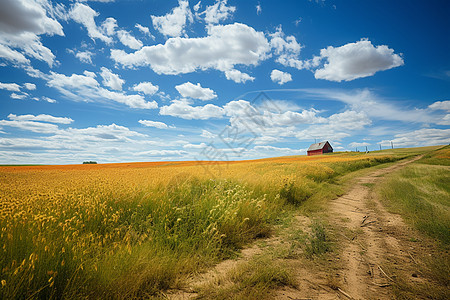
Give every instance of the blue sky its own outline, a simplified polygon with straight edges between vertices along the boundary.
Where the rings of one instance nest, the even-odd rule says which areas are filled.
[[[117,162],[175,160],[228,160],[304,154],[311,142],[328,140],[337,151],[389,148],[392,140],[395,147],[410,147],[450,143],[450,5],[448,1],[310,1],[306,0],[284,1],[186,1],[105,0],[92,1],[1,0],[0,5],[0,164],[34,163],[53,164],[69,164],[92,160],[102,163]]]

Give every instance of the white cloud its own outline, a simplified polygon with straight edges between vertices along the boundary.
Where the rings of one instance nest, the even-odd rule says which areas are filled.
[[[247,74],[235,69],[231,69],[225,71],[226,78],[229,80],[232,80],[237,83],[244,83],[247,81],[253,81],[255,78]]]
[[[16,120],[12,119],[14,120],[0,120],[0,126],[6,126],[11,127],[18,128],[22,130],[29,131],[37,133],[41,133],[48,134],[54,133],[58,131],[58,126],[54,124],[44,123],[32,121],[24,120]],[[7,116],[12,118],[16,115],[11,115]]]
[[[300,149],[284,148],[266,145],[264,146],[256,146],[252,149],[256,151],[270,152],[274,152],[283,153],[286,155],[297,155],[304,154],[306,153],[306,149]]]
[[[150,151],[139,152],[138,155],[151,156],[180,156],[188,154],[186,151],[180,150],[148,150]]]
[[[216,0],[216,3],[210,6],[207,6],[204,12],[199,15],[204,14],[205,16],[205,21],[209,24],[215,24],[219,23],[224,20],[228,19],[234,13],[236,9],[234,6],[227,6],[227,0]]]
[[[273,70],[272,71],[270,77],[272,81],[282,85],[287,82],[292,81],[292,78],[290,73],[280,71],[280,70],[275,69]]]
[[[441,129],[427,128],[425,129],[421,129],[406,133],[396,134],[394,139],[392,141],[395,147],[421,146],[440,145],[446,145],[450,144],[450,129]],[[391,140],[384,140],[379,143],[383,146],[391,146]]]
[[[26,64],[30,62],[23,54],[17,51],[12,49],[9,47],[5,45],[2,45],[0,41],[0,57],[8,60],[12,62]]]
[[[212,89],[206,88],[201,87],[200,82],[195,85],[190,82],[187,82],[180,85],[175,86],[175,87],[180,94],[181,96],[186,97],[203,100],[205,101],[213,99],[217,97],[215,93]]]
[[[114,92],[107,90],[103,89],[99,89],[98,93],[100,97],[102,97],[115,101],[119,103],[123,103],[132,108],[149,109],[153,109],[158,107],[158,105],[156,101],[150,101],[152,102],[147,101],[140,95],[127,95],[123,93]]]
[[[282,30],[281,25],[277,27],[276,32],[269,35],[270,37],[270,45],[274,53],[277,57],[276,62],[277,62],[285,66],[293,67],[299,69],[303,69],[304,65],[303,61],[299,61],[299,57],[302,46],[295,40],[297,39],[293,36],[286,36]]]
[[[244,24],[237,23],[228,25],[219,25],[208,28],[208,36],[201,38],[184,38],[178,37],[168,39],[165,43],[151,46],[145,46],[136,52],[128,54],[122,50],[115,49],[111,50],[111,57],[114,61],[127,67],[144,66],[148,65],[154,71],[158,74],[172,75],[190,73],[199,70],[216,69],[225,72],[229,72],[228,77],[232,78],[238,71],[233,69],[235,65],[256,65],[262,60],[267,59],[267,53],[270,49],[268,42],[263,33],[255,31],[254,29]],[[240,75],[241,78],[249,80],[247,73],[246,76]]]
[[[0,2],[0,10],[1,14],[0,21],[0,56],[13,62],[25,63],[29,63],[29,60],[25,58],[24,54],[33,58],[44,61],[51,67],[55,61],[55,57],[51,50],[44,46],[41,41],[39,35],[45,34],[50,36],[55,35],[65,36],[60,23],[47,15],[47,11],[50,12],[54,9],[51,4],[45,1],[35,1],[25,0],[21,1],[13,0],[4,0]],[[23,53],[12,49],[19,48]]]
[[[116,32],[116,28],[118,27],[117,22],[117,20],[111,17],[107,17],[103,22],[101,26],[102,31],[108,35],[109,36],[113,36]]]
[[[256,6],[256,11],[257,15],[260,15],[262,12],[262,8],[260,3],[258,1],[258,4]]]
[[[445,125],[449,126],[450,124],[450,114],[446,114],[441,120],[436,123],[439,125]]]
[[[50,103],[57,103],[57,101],[51,98],[47,97],[43,96],[45,97],[42,97],[42,101],[43,100]]]
[[[94,79],[95,73],[85,71],[84,75],[74,74],[68,76],[52,72],[48,80],[48,86],[55,88],[68,98],[77,101],[90,101],[95,100],[105,102],[105,100],[111,100],[116,102],[125,104],[132,108],[151,109],[159,107],[155,101],[147,102],[142,95],[128,95],[124,93],[110,91],[100,87],[98,82]]]
[[[450,101],[448,100],[444,101],[437,101],[430,105],[429,106],[430,109],[435,110],[441,110],[445,111],[450,112]]]
[[[20,85],[19,85],[15,83],[1,83],[0,81],[0,89],[2,89],[14,92],[20,92]]]
[[[168,129],[169,127],[168,125],[162,122],[147,120],[139,120],[138,122],[143,125],[149,127],[154,127],[160,129]],[[170,126],[170,128],[175,128],[172,126]]]
[[[24,99],[27,97],[27,94],[23,93],[25,94],[19,94],[13,93],[9,96],[13,99],[23,100]]]
[[[188,144],[183,145],[183,148],[186,149],[204,149],[208,147],[205,143],[195,144],[188,143]]]
[[[374,47],[370,41],[365,38],[355,43],[350,43],[340,47],[335,48],[331,46],[320,51],[320,60],[325,60],[323,67],[315,70],[315,78],[341,82],[342,80],[347,81],[374,75],[376,72],[386,70],[400,66],[404,64],[401,54],[395,54],[393,49],[388,48],[386,45],[382,45]]]
[[[10,120],[19,121],[38,121],[51,123],[62,124],[69,124],[73,122],[74,121],[70,118],[66,117],[56,117],[49,115],[45,114],[35,115],[21,115],[9,114],[8,117]]]
[[[189,2],[184,0],[179,0],[179,6],[174,8],[171,13],[169,13],[163,16],[156,16],[152,15],[151,17],[154,28],[164,35],[172,37],[178,37],[184,34],[185,32],[184,28],[187,22],[193,22],[193,17],[191,12],[189,8]]]
[[[150,32],[149,28],[137,23],[135,26],[138,30],[144,34],[149,36],[149,37],[153,38],[152,34]]]
[[[160,108],[160,114],[172,116],[190,120],[195,119],[205,120],[211,118],[221,118],[224,113],[224,109],[220,107],[210,104],[203,106],[191,106],[187,100],[173,100],[169,106],[164,106]]]
[[[203,129],[201,134],[200,136],[208,139],[212,139],[216,137],[216,135],[212,133],[207,130],[205,130]]]
[[[436,123],[437,119],[434,115],[430,114],[430,111],[422,109],[412,109],[405,107],[400,107],[391,102],[385,100],[368,89],[359,89],[347,91],[345,90],[319,89],[303,89],[315,98],[324,98],[340,101],[350,105],[354,111],[362,111],[370,117],[386,120],[409,122]]]
[[[93,52],[89,51],[80,51],[76,53],[75,52],[75,57],[79,59],[81,62],[89,64],[92,64],[92,56],[96,55]]]
[[[36,90],[36,85],[32,83],[24,83],[24,87],[29,90]]]
[[[365,142],[353,142],[349,144],[349,147],[353,148],[360,147],[369,146],[372,144]]]
[[[197,4],[195,4],[193,8],[195,12],[198,12],[201,7],[201,1],[198,1]]]
[[[117,33],[117,35],[122,44],[129,47],[130,48],[135,50],[140,49],[143,45],[143,43],[139,40],[134,37],[128,32],[124,30],[118,30]]]
[[[96,17],[100,14],[95,11],[87,5],[80,3],[75,3],[72,7],[69,13],[70,17],[75,21],[81,24],[87,28],[88,34],[91,39],[98,39],[104,42],[109,44],[113,42],[112,38],[102,33],[102,32],[97,26],[94,19]]]
[[[124,80],[119,77],[119,75],[113,73],[108,69],[102,66],[101,70],[101,74],[100,74],[103,79],[103,85],[115,90],[122,90],[122,86],[125,82]]]
[[[352,132],[363,129],[366,126],[371,124],[372,122],[368,116],[363,112],[358,112],[350,110],[344,111],[346,112],[334,114],[327,118],[323,125],[313,125],[296,133],[296,137],[301,140],[310,140],[316,138],[323,140],[333,140],[338,141],[346,137],[350,136]]]
[[[150,82],[142,82],[138,84],[133,86],[132,89],[133,90],[139,92],[141,92],[148,95],[152,95],[156,93],[158,91],[159,87],[156,85],[154,85]]]

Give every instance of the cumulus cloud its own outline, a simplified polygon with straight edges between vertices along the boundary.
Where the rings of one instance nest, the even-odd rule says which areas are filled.
[[[44,46],[41,41],[39,35],[45,34],[50,36],[55,35],[63,36],[64,32],[60,23],[47,15],[47,10],[50,11],[54,8],[51,4],[45,1],[37,1],[25,0],[21,1],[13,0],[2,0],[0,4],[0,56],[13,62],[25,63],[29,63],[29,60],[25,58],[24,54],[33,58],[44,61],[51,67],[55,61],[55,57],[51,50]],[[19,49],[21,52],[12,49]]]
[[[100,14],[87,5],[76,2],[72,7],[69,13],[70,17],[75,21],[83,25],[87,29],[89,37],[94,40],[98,39],[106,43],[110,44],[113,42],[112,38],[104,34],[97,26],[94,19],[96,17]]]
[[[24,87],[29,90],[36,90],[36,85],[32,83],[24,83]]]
[[[117,26],[118,28],[117,21],[117,20],[111,17],[109,17],[105,19],[101,25],[101,29],[105,34],[109,36],[113,36],[116,32]]]
[[[180,94],[181,96],[186,97],[203,100],[205,101],[213,99],[217,97],[217,96],[213,90],[209,88],[205,88],[201,87],[200,82],[195,85],[190,82],[187,82],[180,85],[175,86],[175,87]]]
[[[74,121],[69,118],[61,118],[55,117],[48,115],[40,115],[36,116],[32,115],[26,115],[18,116],[14,114],[9,114],[8,117],[11,120],[0,120],[0,126],[4,126],[13,127],[23,130],[38,133],[45,133],[43,134],[55,133],[59,130],[57,125],[48,123],[68,124],[72,121]]]
[[[268,41],[262,32],[258,32],[245,24],[235,23],[228,25],[219,25],[208,28],[208,36],[201,38],[184,38],[178,37],[168,39],[165,43],[151,46],[145,46],[136,52],[128,54],[122,50],[114,49],[111,50],[111,58],[116,62],[126,67],[149,66],[152,70],[158,74],[174,75],[190,73],[199,70],[216,69],[224,72],[228,72],[228,79],[250,80],[248,74],[243,75],[238,70],[233,70],[235,65],[256,65],[261,61],[267,58],[267,53],[270,49]]]
[[[159,87],[156,85],[154,85],[150,82],[142,82],[138,84],[133,86],[132,89],[133,90],[139,92],[141,92],[148,95],[152,95],[156,93],[158,91]]]
[[[344,112],[331,115],[324,121],[322,125],[314,125],[310,126],[306,129],[297,132],[295,136],[300,140],[310,140],[316,138],[324,140],[328,140],[332,139],[338,141],[346,137],[350,136],[353,131],[361,130],[372,123],[369,117],[363,112],[359,112],[348,110]]]
[[[441,110],[445,111],[450,112],[450,101],[448,100],[446,101],[439,101],[432,103],[434,104],[429,105],[429,108],[433,110]]]
[[[55,88],[68,98],[77,101],[92,101],[94,100],[99,101],[112,100],[112,101],[124,104],[132,108],[149,109],[157,108],[158,106],[155,101],[147,102],[143,96],[139,95],[131,95],[120,92],[116,92],[101,88],[95,77],[95,73],[85,71],[83,75],[77,74],[73,74],[69,76],[62,74],[51,72],[47,84],[49,86]]]
[[[272,71],[270,77],[272,81],[282,85],[287,82],[292,81],[292,78],[290,73],[280,71],[280,70],[275,69],[273,70]]]
[[[92,56],[96,55],[93,52],[89,51],[80,51],[78,52],[74,53],[75,57],[79,59],[81,62],[89,64],[92,64]]]
[[[28,95],[24,93],[23,94],[19,94],[13,93],[9,96],[13,99],[21,100],[25,99]]]
[[[253,81],[255,78],[246,73],[244,73],[238,70],[235,69],[225,70],[225,75],[228,80],[231,80],[237,83],[244,83],[247,81]]]
[[[270,38],[270,46],[277,57],[276,62],[277,62],[285,66],[293,67],[299,69],[304,69],[304,62],[299,59],[300,52],[302,47],[297,41],[294,36],[286,36],[282,30],[281,24],[277,29],[275,33],[269,34]]]
[[[43,100],[50,103],[57,103],[57,101],[51,98],[47,97],[43,96],[45,97],[42,97],[42,101]]]
[[[103,85],[115,90],[122,90],[122,85],[126,82],[122,79],[121,79],[119,75],[113,73],[108,69],[102,66],[101,70],[101,74],[100,74],[103,79]]]
[[[171,104],[160,108],[160,114],[172,116],[190,120],[193,119],[204,120],[212,118],[221,118],[224,113],[224,109],[218,106],[212,104],[208,104],[204,106],[191,106],[187,100],[183,99],[184,100],[173,100]]]
[[[214,5],[208,6],[207,6],[204,12],[199,15],[205,14],[205,21],[209,24],[216,24],[229,18],[235,12],[236,8],[233,6],[227,6],[227,0],[217,0]]]
[[[126,46],[130,48],[135,50],[140,49],[143,45],[143,43],[139,40],[134,37],[128,32],[124,30],[118,30],[117,33],[117,35],[121,43]]]
[[[162,34],[166,36],[173,37],[178,37],[186,33],[185,32],[184,28],[187,22],[193,22],[193,17],[192,13],[189,8],[189,2],[185,0],[179,0],[179,6],[174,8],[171,12],[163,16],[156,16],[152,15],[151,17],[154,28]]]
[[[15,83],[1,83],[0,81],[0,89],[2,89],[14,92],[20,92],[20,85],[19,85]]]
[[[357,42],[344,45],[336,48],[332,46],[321,50],[319,57],[320,61],[325,61],[324,65],[320,68],[316,69],[314,74],[316,79],[322,79],[339,82],[343,81],[350,81],[356,79],[374,75],[376,72],[386,70],[400,66],[404,64],[401,54],[395,54],[393,49],[388,48],[386,45],[382,45],[374,47],[369,39],[363,39]]]
[[[147,120],[139,120],[138,122],[143,125],[149,127],[154,127],[160,129],[168,129],[169,127],[168,125],[162,122]],[[175,128],[172,126],[170,126],[170,128]]]

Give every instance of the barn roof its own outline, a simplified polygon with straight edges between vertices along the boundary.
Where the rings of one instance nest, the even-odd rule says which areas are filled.
[[[323,149],[328,142],[329,141],[323,141],[325,142],[321,142],[313,144],[309,147],[307,151],[312,151],[316,150]]]

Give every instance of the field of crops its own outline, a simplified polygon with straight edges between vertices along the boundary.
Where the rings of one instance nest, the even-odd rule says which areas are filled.
[[[181,285],[186,277],[231,256],[246,244],[255,239],[269,236],[273,227],[287,211],[291,211],[306,202],[335,196],[340,191],[336,181],[343,175],[356,170],[399,159],[413,154],[407,151],[395,153],[377,152],[372,154],[346,153],[309,157],[299,156],[235,162],[203,162],[140,163],[92,165],[0,167],[0,278],[1,282],[0,299],[53,298],[122,298],[154,296],[167,289]]]

